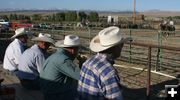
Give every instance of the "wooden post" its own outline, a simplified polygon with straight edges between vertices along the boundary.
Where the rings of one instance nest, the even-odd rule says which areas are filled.
[[[133,24],[135,24],[136,16],[136,0],[134,0],[134,7],[133,20]]]
[[[148,51],[148,65],[147,78],[147,91],[146,92],[147,100],[150,100],[150,92],[151,78],[151,46],[149,46]]]

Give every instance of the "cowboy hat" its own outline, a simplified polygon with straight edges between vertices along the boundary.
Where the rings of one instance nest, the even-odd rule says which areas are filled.
[[[29,34],[29,32],[24,28],[19,28],[15,30],[15,35],[14,35],[10,38],[15,38],[19,36]]]
[[[55,44],[56,47],[73,47],[80,46],[80,40],[78,36],[74,35],[69,35],[65,36],[65,39],[63,40],[57,41]]]
[[[32,40],[35,41],[40,41],[47,42],[53,44],[54,44],[54,40],[52,38],[50,34],[47,34],[39,33],[38,37],[33,38]]]
[[[119,28],[115,26],[111,26],[111,27],[106,28],[100,31],[97,36],[96,36],[91,40],[90,45],[90,49],[95,52],[98,52],[103,51],[107,49],[117,45],[125,42],[129,40],[131,40],[131,38],[124,38],[121,33]]]

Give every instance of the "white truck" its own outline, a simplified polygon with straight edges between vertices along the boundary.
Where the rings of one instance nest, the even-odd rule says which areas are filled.
[[[9,22],[4,20],[5,19],[0,19],[0,24],[4,24],[8,26],[9,26]]]

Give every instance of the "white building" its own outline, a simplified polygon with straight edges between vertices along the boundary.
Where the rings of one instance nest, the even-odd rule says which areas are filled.
[[[170,25],[174,25],[174,22],[172,21],[169,22]]]
[[[108,16],[107,22],[110,23],[118,23],[119,19],[118,21],[118,16]]]

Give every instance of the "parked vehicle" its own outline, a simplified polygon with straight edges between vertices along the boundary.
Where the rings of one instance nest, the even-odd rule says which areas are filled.
[[[9,31],[9,26],[5,24],[0,24],[0,32],[5,32]]]
[[[1,24],[9,26],[9,22],[3,19],[0,19],[0,24]]]
[[[51,25],[48,23],[40,23],[39,26],[41,29],[51,29]]]

